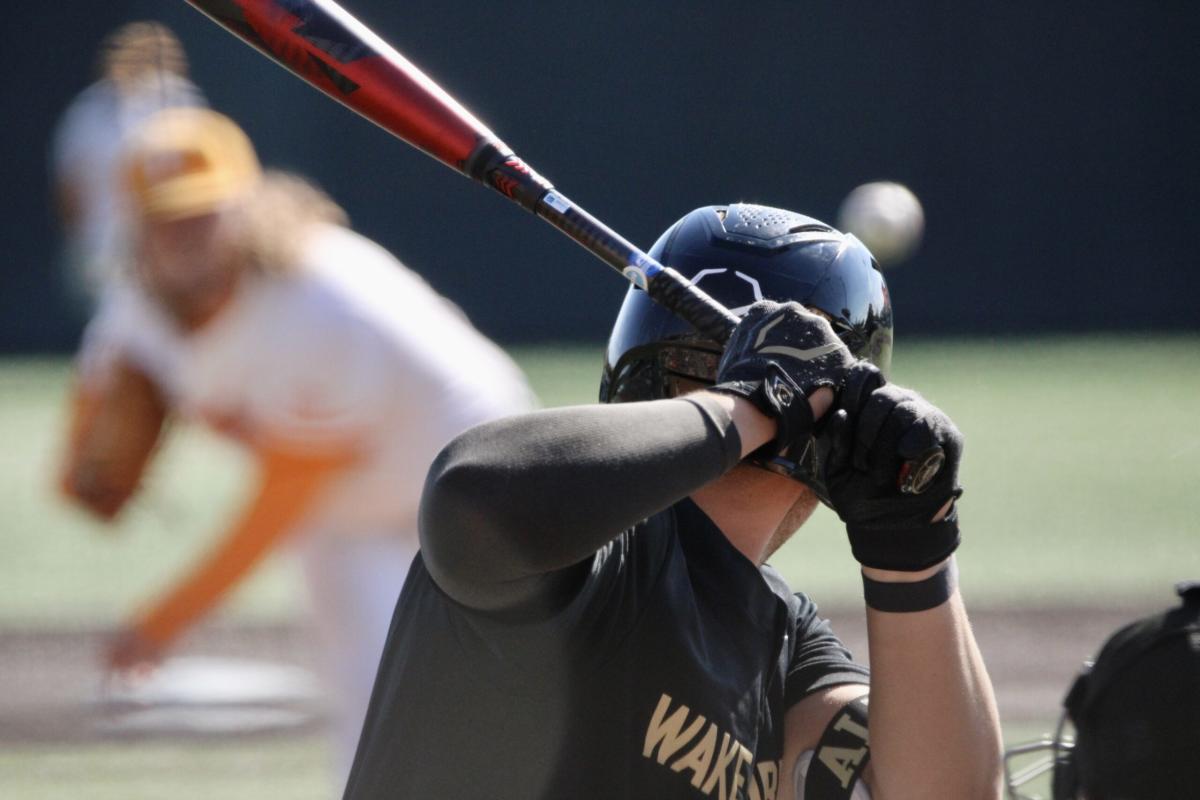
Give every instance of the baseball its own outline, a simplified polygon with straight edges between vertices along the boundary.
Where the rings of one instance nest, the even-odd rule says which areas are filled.
[[[859,186],[849,193],[841,205],[838,216],[839,228],[858,237],[874,255],[883,268],[903,261],[914,253],[921,241],[924,227],[924,214],[919,199],[906,186],[893,182],[873,182]]]

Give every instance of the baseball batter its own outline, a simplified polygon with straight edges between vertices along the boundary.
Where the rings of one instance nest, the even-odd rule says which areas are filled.
[[[697,209],[668,230],[650,253],[744,316],[724,352],[631,288],[610,340],[601,404],[536,412],[478,426],[457,438],[437,457],[427,481],[420,516],[422,546],[396,611],[345,797],[355,799],[408,797],[570,798],[861,798],[998,798],[1000,734],[993,695],[956,587],[958,467],[962,436],[946,416],[916,393],[883,381],[891,347],[891,310],[882,277],[863,245],[813,219],[779,209],[734,205]],[[821,497],[841,514],[862,571],[871,653],[869,716],[867,671],[853,661],[808,597],[792,592],[766,561],[812,512]],[[940,471],[906,476],[904,464],[932,451],[944,458]]]
[[[89,327],[75,430],[63,480],[67,493],[109,518],[136,489],[138,475],[168,413],[199,421],[243,444],[256,458],[260,474],[253,500],[205,558],[129,626],[108,653],[111,667],[120,671],[155,661],[265,556],[286,539],[301,555],[334,695],[344,766],[348,767],[395,602],[417,548],[416,515],[423,479],[434,456],[453,436],[478,423],[531,408],[533,398],[520,372],[501,350],[474,329],[460,311],[378,246],[345,228],[338,207],[300,179],[262,172],[249,140],[232,121],[209,110],[162,111],[136,132],[126,155],[127,179],[139,216],[136,284]]]

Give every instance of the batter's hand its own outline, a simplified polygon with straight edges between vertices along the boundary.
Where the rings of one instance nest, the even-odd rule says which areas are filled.
[[[825,464],[826,485],[835,509],[846,525],[854,556],[862,565],[886,570],[918,571],[934,565],[948,557],[960,544],[956,508],[944,509],[963,493],[957,477],[963,448],[963,436],[946,414],[912,390],[884,383],[872,366],[861,364],[854,368],[827,427],[832,445]],[[906,489],[905,463],[928,463],[932,460],[941,466],[918,494]],[[929,458],[940,453],[943,460]]]
[[[165,656],[167,648],[143,635],[135,628],[129,628],[119,633],[112,641],[107,649],[105,656],[106,665],[109,671],[116,674],[136,677],[150,673],[161,663]]]
[[[812,313],[796,302],[782,303],[765,300],[752,305],[731,336],[718,367],[714,391],[740,396],[750,401],[764,414],[776,421],[778,431],[775,439],[754,455],[769,457],[801,453],[808,444],[816,421],[807,398],[820,387],[839,387],[854,358],[824,317]]]

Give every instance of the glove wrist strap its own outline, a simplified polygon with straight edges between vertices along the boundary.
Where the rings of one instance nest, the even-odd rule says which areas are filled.
[[[929,568],[944,560],[956,550],[960,542],[960,536],[957,517],[957,509],[953,509],[942,521],[908,527],[901,527],[847,523],[846,527],[853,555],[860,564],[879,569],[914,572]]]
[[[863,574],[862,578],[865,604],[870,608],[879,611],[894,613],[912,613],[936,608],[946,602],[956,589],[958,582],[957,566],[951,559],[932,576],[916,582],[891,582],[877,581]]]
[[[812,412],[805,393],[784,370],[772,362],[768,367],[763,378],[755,381],[735,380],[722,382],[711,387],[710,391],[738,396],[749,401],[765,415],[776,421],[778,429],[775,439],[754,452],[755,456],[767,460],[779,455],[787,448],[796,449],[802,437],[807,437],[815,426]],[[799,457],[797,453],[790,453],[793,458]]]

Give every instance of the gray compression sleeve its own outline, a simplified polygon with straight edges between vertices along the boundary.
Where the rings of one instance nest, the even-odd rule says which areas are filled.
[[[435,460],[427,479],[420,511],[421,546],[426,567],[443,591],[462,604],[479,609],[496,610],[558,603],[580,564],[623,530],[666,508],[730,469],[740,459],[740,440],[729,416],[713,398],[702,394],[687,398],[615,405],[592,405],[546,410],[495,421],[473,428],[452,441]]]

